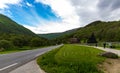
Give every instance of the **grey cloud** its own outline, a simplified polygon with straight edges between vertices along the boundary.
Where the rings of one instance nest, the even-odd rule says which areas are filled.
[[[107,10],[109,9],[111,12],[111,10],[115,10],[119,8],[120,8],[120,0],[99,0],[98,7],[99,9],[103,10],[106,9],[104,10],[108,9]]]
[[[119,19],[120,18],[116,17],[120,15],[120,13],[117,12],[120,10],[120,0],[99,0],[97,7],[99,11],[98,12],[99,15],[101,20],[109,21],[110,19],[110,21],[113,20]]]
[[[119,10],[120,12],[120,0],[71,0],[72,5],[76,8],[76,11],[78,15],[79,16],[82,23],[84,25],[94,21],[99,20],[107,21],[116,20],[120,19],[119,14],[120,16]],[[90,10],[93,9],[95,10]]]
[[[88,0],[71,0],[71,3],[76,6],[82,5],[86,4]]]
[[[76,8],[76,11],[79,17],[80,17],[80,21],[82,25],[83,26],[84,26],[94,21],[99,20],[99,16],[96,8],[98,7],[96,6],[98,1],[99,0],[91,0],[93,1],[89,0],[71,0],[72,5]],[[92,11],[92,9],[93,9],[93,10]]]

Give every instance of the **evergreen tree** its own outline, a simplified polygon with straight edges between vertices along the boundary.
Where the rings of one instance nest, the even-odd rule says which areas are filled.
[[[88,37],[87,43],[97,43],[96,38],[93,32],[89,38]]]

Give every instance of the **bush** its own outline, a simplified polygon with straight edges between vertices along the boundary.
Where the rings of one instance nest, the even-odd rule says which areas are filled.
[[[43,46],[43,42],[46,42],[39,38],[32,38],[30,44],[32,47],[36,47]]]
[[[11,40],[14,45],[18,47],[23,47],[26,43],[24,38],[22,37],[16,37],[16,36],[11,39],[13,40]]]
[[[0,40],[0,48],[5,49],[12,48],[13,46],[11,42],[6,40]]]

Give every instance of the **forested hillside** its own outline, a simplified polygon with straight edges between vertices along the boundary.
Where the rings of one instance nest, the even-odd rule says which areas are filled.
[[[41,37],[43,37],[47,39],[51,39],[49,40],[54,39],[60,37],[64,35],[70,34],[76,31],[78,29],[73,29],[71,30],[59,33],[55,33],[43,34],[37,34]]]
[[[37,35],[35,34],[31,31],[21,25],[18,24],[9,18],[1,14],[0,15],[0,34],[4,34],[2,33],[6,34],[4,33],[9,34],[18,34],[27,35],[33,36]]]
[[[49,43],[50,41],[44,38],[37,35],[28,29],[18,24],[6,16],[5,16],[1,14],[0,15],[0,51],[8,50],[17,49],[25,47],[37,47],[49,45],[53,44],[51,42],[51,44]],[[29,49],[31,48],[27,48]]]
[[[70,38],[74,38],[72,37],[77,38],[79,38],[81,43],[81,41],[82,41],[86,42],[92,33],[94,33],[97,39],[97,41],[101,41],[105,42],[103,41],[114,42],[119,42],[120,40],[120,21],[116,21],[106,22],[100,21],[97,21],[93,22],[84,27],[78,29],[74,32],[70,34],[64,35],[63,36],[56,39],[55,40],[60,43],[61,42],[68,42]]]

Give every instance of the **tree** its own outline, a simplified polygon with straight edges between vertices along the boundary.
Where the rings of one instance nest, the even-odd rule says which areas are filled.
[[[97,43],[96,38],[93,32],[89,38],[88,37],[87,43]]]
[[[45,41],[42,39],[35,37],[36,38],[32,38],[30,43],[32,47],[38,47],[43,46],[43,45]]]
[[[18,47],[22,47],[25,46],[25,39],[24,38],[19,36],[14,36],[16,37],[12,37],[12,41],[14,45]]]
[[[13,44],[17,47],[29,46],[30,44],[30,40],[33,38],[31,36],[23,35],[13,35],[12,37],[11,35],[10,42],[11,40]]]
[[[4,48],[3,49],[5,50],[13,47],[13,45],[10,41],[4,40],[0,40],[0,49]]]

